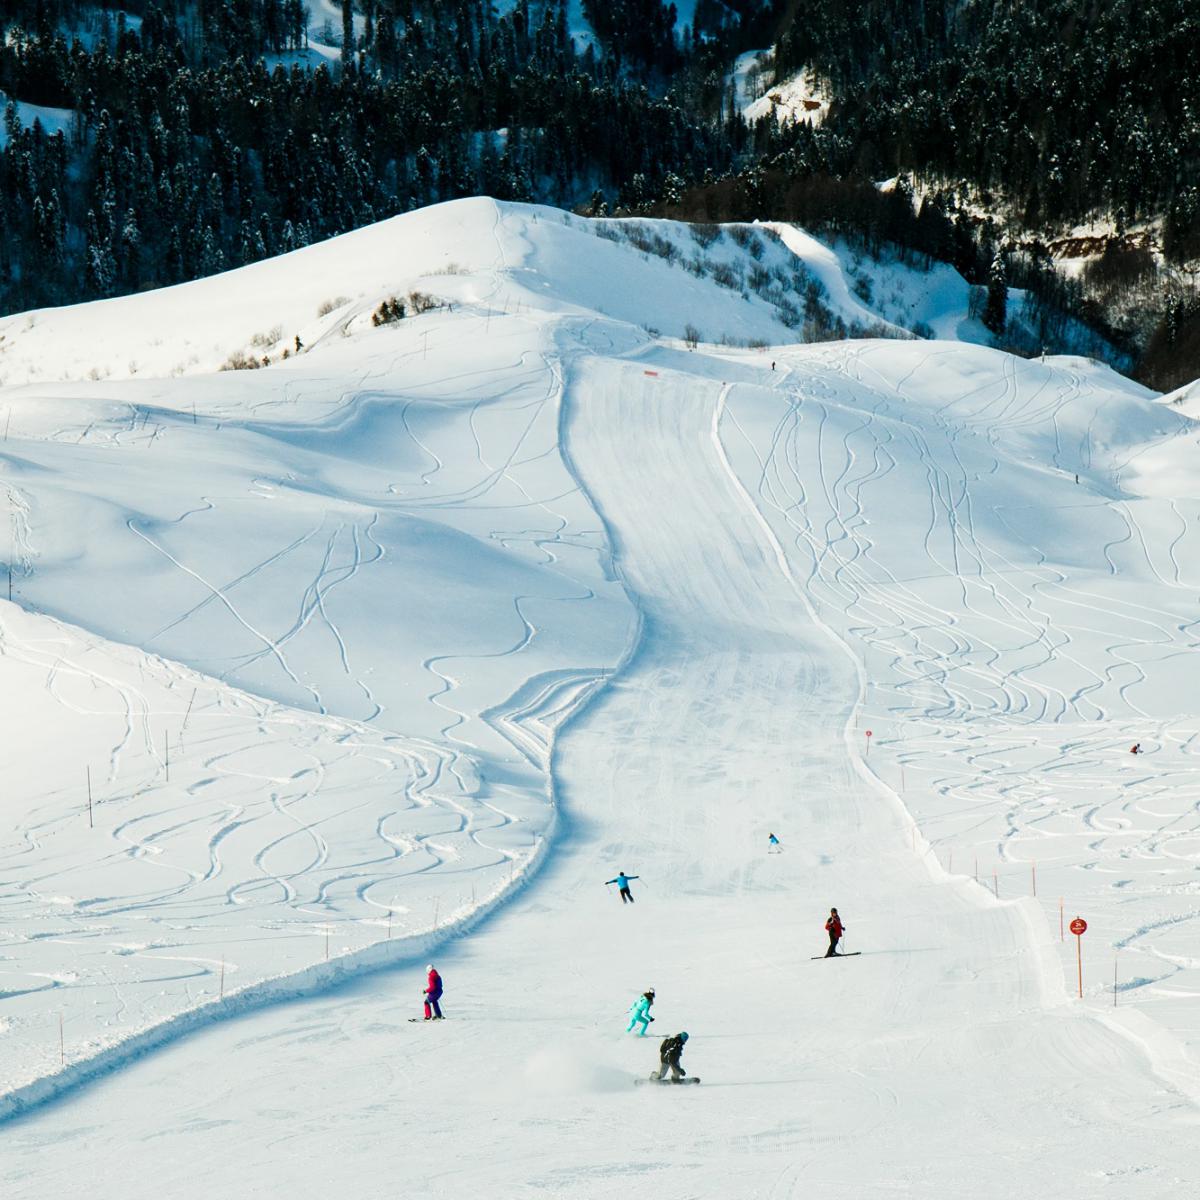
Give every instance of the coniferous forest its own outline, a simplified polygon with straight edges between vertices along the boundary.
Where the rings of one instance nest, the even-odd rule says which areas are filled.
[[[920,259],[949,261],[981,287],[1000,281],[1030,288],[1050,312],[1078,314],[1100,329],[1147,381],[1164,388],[1200,374],[1200,314],[1194,266],[1200,257],[1200,115],[1195,90],[1200,11],[1191,0],[1025,0],[810,0],[698,0],[691,26],[660,0],[582,0],[594,38],[572,39],[563,0],[348,0],[318,40],[342,52],[305,56],[314,21],[303,0],[132,0],[118,8],[70,0],[3,0],[0,87],[8,101],[0,147],[0,305],[4,311],[97,298],[190,279],[263,258],[432,202],[478,193],[602,212],[645,212],[701,219],[782,218]],[[735,109],[730,70],[738,53],[773,46],[778,81],[802,68],[822,79],[833,101],[820,126],[763,119],[749,126]],[[1053,264],[1073,224],[1101,218],[1113,229],[1082,277],[1066,278]],[[31,117],[29,105],[69,113],[53,134]]]

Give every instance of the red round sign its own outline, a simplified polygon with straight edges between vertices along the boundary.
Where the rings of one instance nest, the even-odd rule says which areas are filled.
[[[1077,917],[1071,921],[1069,928],[1071,932],[1077,936],[1081,936],[1087,929],[1087,924],[1085,920]]]
[[[865,735],[868,739],[869,738],[873,736],[873,731],[869,730],[867,730],[866,732],[865,730]]]

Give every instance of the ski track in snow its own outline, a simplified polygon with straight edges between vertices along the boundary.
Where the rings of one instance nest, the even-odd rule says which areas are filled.
[[[88,816],[78,788],[55,786],[0,846],[7,886],[0,895],[0,998],[20,1052],[8,1055],[0,1085],[11,1113],[225,1010],[234,1011],[404,958],[489,910],[540,862],[555,820],[547,773],[554,731],[610,670],[626,643],[629,617],[597,565],[596,522],[558,458],[559,364],[526,344],[540,337],[541,317],[514,317],[487,361],[459,371],[387,337],[356,388],[285,383],[283,399],[222,405],[219,389],[192,389],[187,417],[161,408],[158,453],[174,444],[182,487],[146,496],[138,464],[148,445],[132,438],[139,407],[109,404],[112,426],[89,414],[86,398],[52,402],[40,438],[25,424],[25,454],[58,460],[54,446],[102,444],[106,466],[129,455],[128,501],[117,481],[105,499],[135,510],[121,524],[145,554],[132,563],[153,578],[172,571],[192,585],[128,593],[120,610],[143,644],[190,661],[221,681],[266,692],[262,700],[59,624],[16,613],[4,636],[5,657],[45,676],[57,709],[47,718],[66,731],[78,722],[94,777],[96,836],[116,849],[99,855],[73,833]],[[402,531],[411,518],[451,539],[431,557],[433,587],[396,652],[377,640],[371,621],[380,601],[409,607],[397,585],[420,596]],[[494,545],[492,571],[459,630],[438,616],[437,572],[470,573],[469,556],[480,543]],[[26,565],[21,594],[75,622],[115,632],[102,595],[61,598]],[[74,701],[80,676],[117,697],[120,733],[106,746],[89,722],[97,708]],[[268,533],[233,556],[213,557],[210,539],[236,536],[242,488]],[[29,982],[67,958],[75,964],[53,1011],[37,1000]],[[327,478],[333,500],[308,505],[299,466]],[[196,964],[187,976],[164,981],[156,964],[169,955]],[[52,494],[43,499],[46,543],[64,538]],[[392,438],[391,412],[398,414],[398,457],[382,460],[375,444]],[[298,497],[295,523],[277,522],[283,493]],[[443,644],[444,652],[406,661],[410,644]],[[37,563],[23,516],[20,563]],[[198,456],[201,498],[183,500]],[[15,527],[29,506],[11,485]],[[220,436],[220,461],[207,468],[208,439]],[[180,730],[191,689],[197,692],[186,735]],[[63,647],[50,661],[40,643],[47,637]],[[58,1014],[63,1013],[65,1062],[59,1062]],[[429,364],[423,380],[410,375],[413,361]],[[120,666],[96,676],[114,653]]]
[[[1146,586],[1136,594],[1100,595],[1098,583],[1077,583],[1040,554],[1040,566],[1020,566],[996,533],[979,528],[974,510],[987,505],[988,454],[1010,442],[1012,432],[1050,422],[1066,502],[1089,503],[1070,480],[1093,466],[1090,449],[1068,467],[1060,464],[1059,413],[1087,411],[1089,390],[1072,371],[1047,403],[1045,373],[1014,360],[964,428],[916,401],[939,356],[857,347],[823,353],[816,380],[789,400],[770,439],[751,438],[732,416],[729,427],[755,445],[755,485],[763,511],[785,532],[800,562],[809,564],[809,587],[830,622],[856,640],[874,678],[900,680],[888,693],[876,687],[858,719],[860,729],[873,728],[871,767],[899,789],[940,861],[991,885],[994,869],[1002,896],[1029,895],[1035,880],[1048,917],[1057,929],[1059,896],[1070,910],[1090,911],[1093,929],[1120,950],[1119,975],[1141,977],[1139,1003],[1163,1006],[1200,988],[1200,977],[1187,976],[1195,955],[1171,955],[1168,931],[1191,919],[1200,851],[1200,785],[1191,779],[1195,715],[1185,707],[1170,711],[1195,645],[1190,622],[1180,618],[1195,589],[1183,583],[1174,550],[1188,530],[1175,499],[1165,504],[1177,523],[1165,550],[1166,572],[1156,562],[1147,524],[1135,515],[1152,504],[1140,499],[1108,503],[1117,530],[1099,547],[1104,574],[1136,573]],[[922,563],[906,544],[895,556],[873,541],[869,528],[886,526],[886,470],[855,475],[854,462],[897,462],[906,475],[929,481]],[[845,414],[837,450],[810,452],[796,434],[802,422]],[[1182,913],[1118,937],[1123,911],[1136,898]],[[870,366],[891,356],[913,360],[910,371],[884,386]],[[801,480],[821,479],[821,518]],[[1141,657],[1156,646],[1151,661],[1167,668],[1152,682]],[[942,580],[956,580],[954,603],[937,602]],[[844,464],[831,482],[825,465],[831,452]],[[1094,413],[1084,424],[1080,447],[1091,447]],[[1134,757],[1127,748],[1139,740],[1150,753]],[[1157,862],[1153,873],[1135,868],[1137,860]],[[1166,683],[1168,697],[1146,703]],[[1106,990],[1099,971],[1091,992]],[[1111,996],[1111,954],[1106,965]]]
[[[1133,1172],[1147,1197],[1178,1195],[1181,1159],[1156,1150],[1193,1119],[1191,1003],[1200,995],[1198,718],[1193,700],[1198,499],[1155,483],[1189,435],[1181,419],[1082,359],[1037,363],[951,343],[851,342],[750,351],[684,347],[647,331],[647,300],[702,285],[641,254],[641,285],[597,285],[619,251],[563,217],[487,202],[455,231],[480,264],[439,279],[457,307],[373,332],[365,293],[331,315],[288,369],[209,379],[15,389],[20,446],[5,461],[17,605],[0,611],[10,721],[30,730],[15,767],[23,805],[0,836],[0,1031],[7,1044],[0,1103],[26,1171],[60,1094],[155,1050],[161,1052],[76,1098],[88,1119],[114,1093],[127,1124],[100,1158],[137,1144],[228,1190],[242,1178],[219,1150],[216,1065],[235,1046],[250,1098],[238,1121],[252,1139],[301,1151],[268,1158],[275,1189],[305,1180],[313,1158],[347,1187],[364,1161],[415,1187],[440,1163],[435,1194],[617,1196],[644,1180],[665,1197],[693,1196],[698,1163],[715,1194],[740,1194],[752,1162],[754,1195],[1010,1194],[1012,1182],[978,1176],[989,1156],[1027,1149],[1031,1194],[1076,1196]],[[654,973],[671,1021],[693,1024],[707,1082],[673,1109],[627,1089],[636,1040],[612,1043],[608,1006]],[[466,1034],[447,1022],[438,1055],[391,1024],[392,980],[345,981],[422,959],[437,946],[462,984]],[[833,974],[776,937],[835,896],[851,898],[856,974]],[[309,1043],[338,1047],[338,1110],[276,1118],[308,1084]],[[1074,947],[1058,941],[1059,900],[1089,918],[1087,1003],[1069,1005]],[[641,902],[614,933],[611,897],[594,885],[616,860],[644,878]],[[397,1088],[421,1094],[421,1120],[380,1139],[358,1123],[390,1112]],[[1089,1168],[1062,1168],[1044,1135],[1053,1120],[1083,1139]],[[756,1026],[730,1026],[729,982],[753,970]],[[719,292],[704,327],[742,319],[743,300]],[[568,835],[534,888],[525,889],[560,829]],[[768,1089],[768,1100],[732,1105],[725,1088]],[[763,863],[766,829],[783,832],[784,854]],[[52,1168],[65,1188],[80,1170],[70,1153]],[[937,1174],[911,1150],[939,1143]],[[473,1157],[458,1153],[462,1127],[479,1137]],[[92,767],[93,830],[81,774]],[[1117,1097],[1077,1084],[1113,1080]]]

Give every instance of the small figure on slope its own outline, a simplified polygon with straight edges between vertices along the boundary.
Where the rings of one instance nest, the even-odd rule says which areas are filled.
[[[606,886],[616,883],[619,888],[619,893],[623,903],[633,903],[633,898],[629,886],[631,880],[641,878],[637,876],[627,876],[622,870],[617,877],[606,882]]]
[[[685,1031],[678,1034],[665,1038],[660,1046],[660,1065],[658,1071],[651,1073],[650,1079],[662,1080],[668,1069],[671,1069],[671,1083],[681,1083],[687,1074],[680,1061],[683,1048],[689,1036]]]
[[[1134,754],[1138,754],[1142,753],[1142,750],[1140,742],[1134,744],[1131,748],[1130,753]]]
[[[845,927],[839,916],[836,908],[832,908],[828,919],[825,924],[825,928],[829,936],[829,947],[824,957],[831,957],[840,956],[837,950],[838,944],[844,932]]]
[[[640,1023],[641,1027],[638,1036],[645,1036],[649,1023],[653,1021],[654,1017],[650,1015],[650,1008],[654,1001],[656,995],[652,987],[641,995],[634,1003],[630,1010],[631,1016],[626,1032],[632,1032],[635,1026]]]
[[[768,852],[771,853],[773,852],[778,853],[781,849],[781,844],[779,840],[773,832],[770,832],[768,839]]]
[[[443,990],[443,984],[440,976],[433,965],[429,964],[427,968],[427,984],[424,994],[424,1019],[428,1021],[429,1019],[440,1020],[444,1018],[439,1003]]]

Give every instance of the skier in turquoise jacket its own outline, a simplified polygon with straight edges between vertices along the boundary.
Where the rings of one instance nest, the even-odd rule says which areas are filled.
[[[631,1009],[631,1017],[626,1032],[632,1032],[637,1024],[642,1024],[638,1036],[645,1036],[649,1023],[653,1021],[654,1017],[650,1015],[650,1009],[655,997],[654,989],[652,988],[637,998]]]

